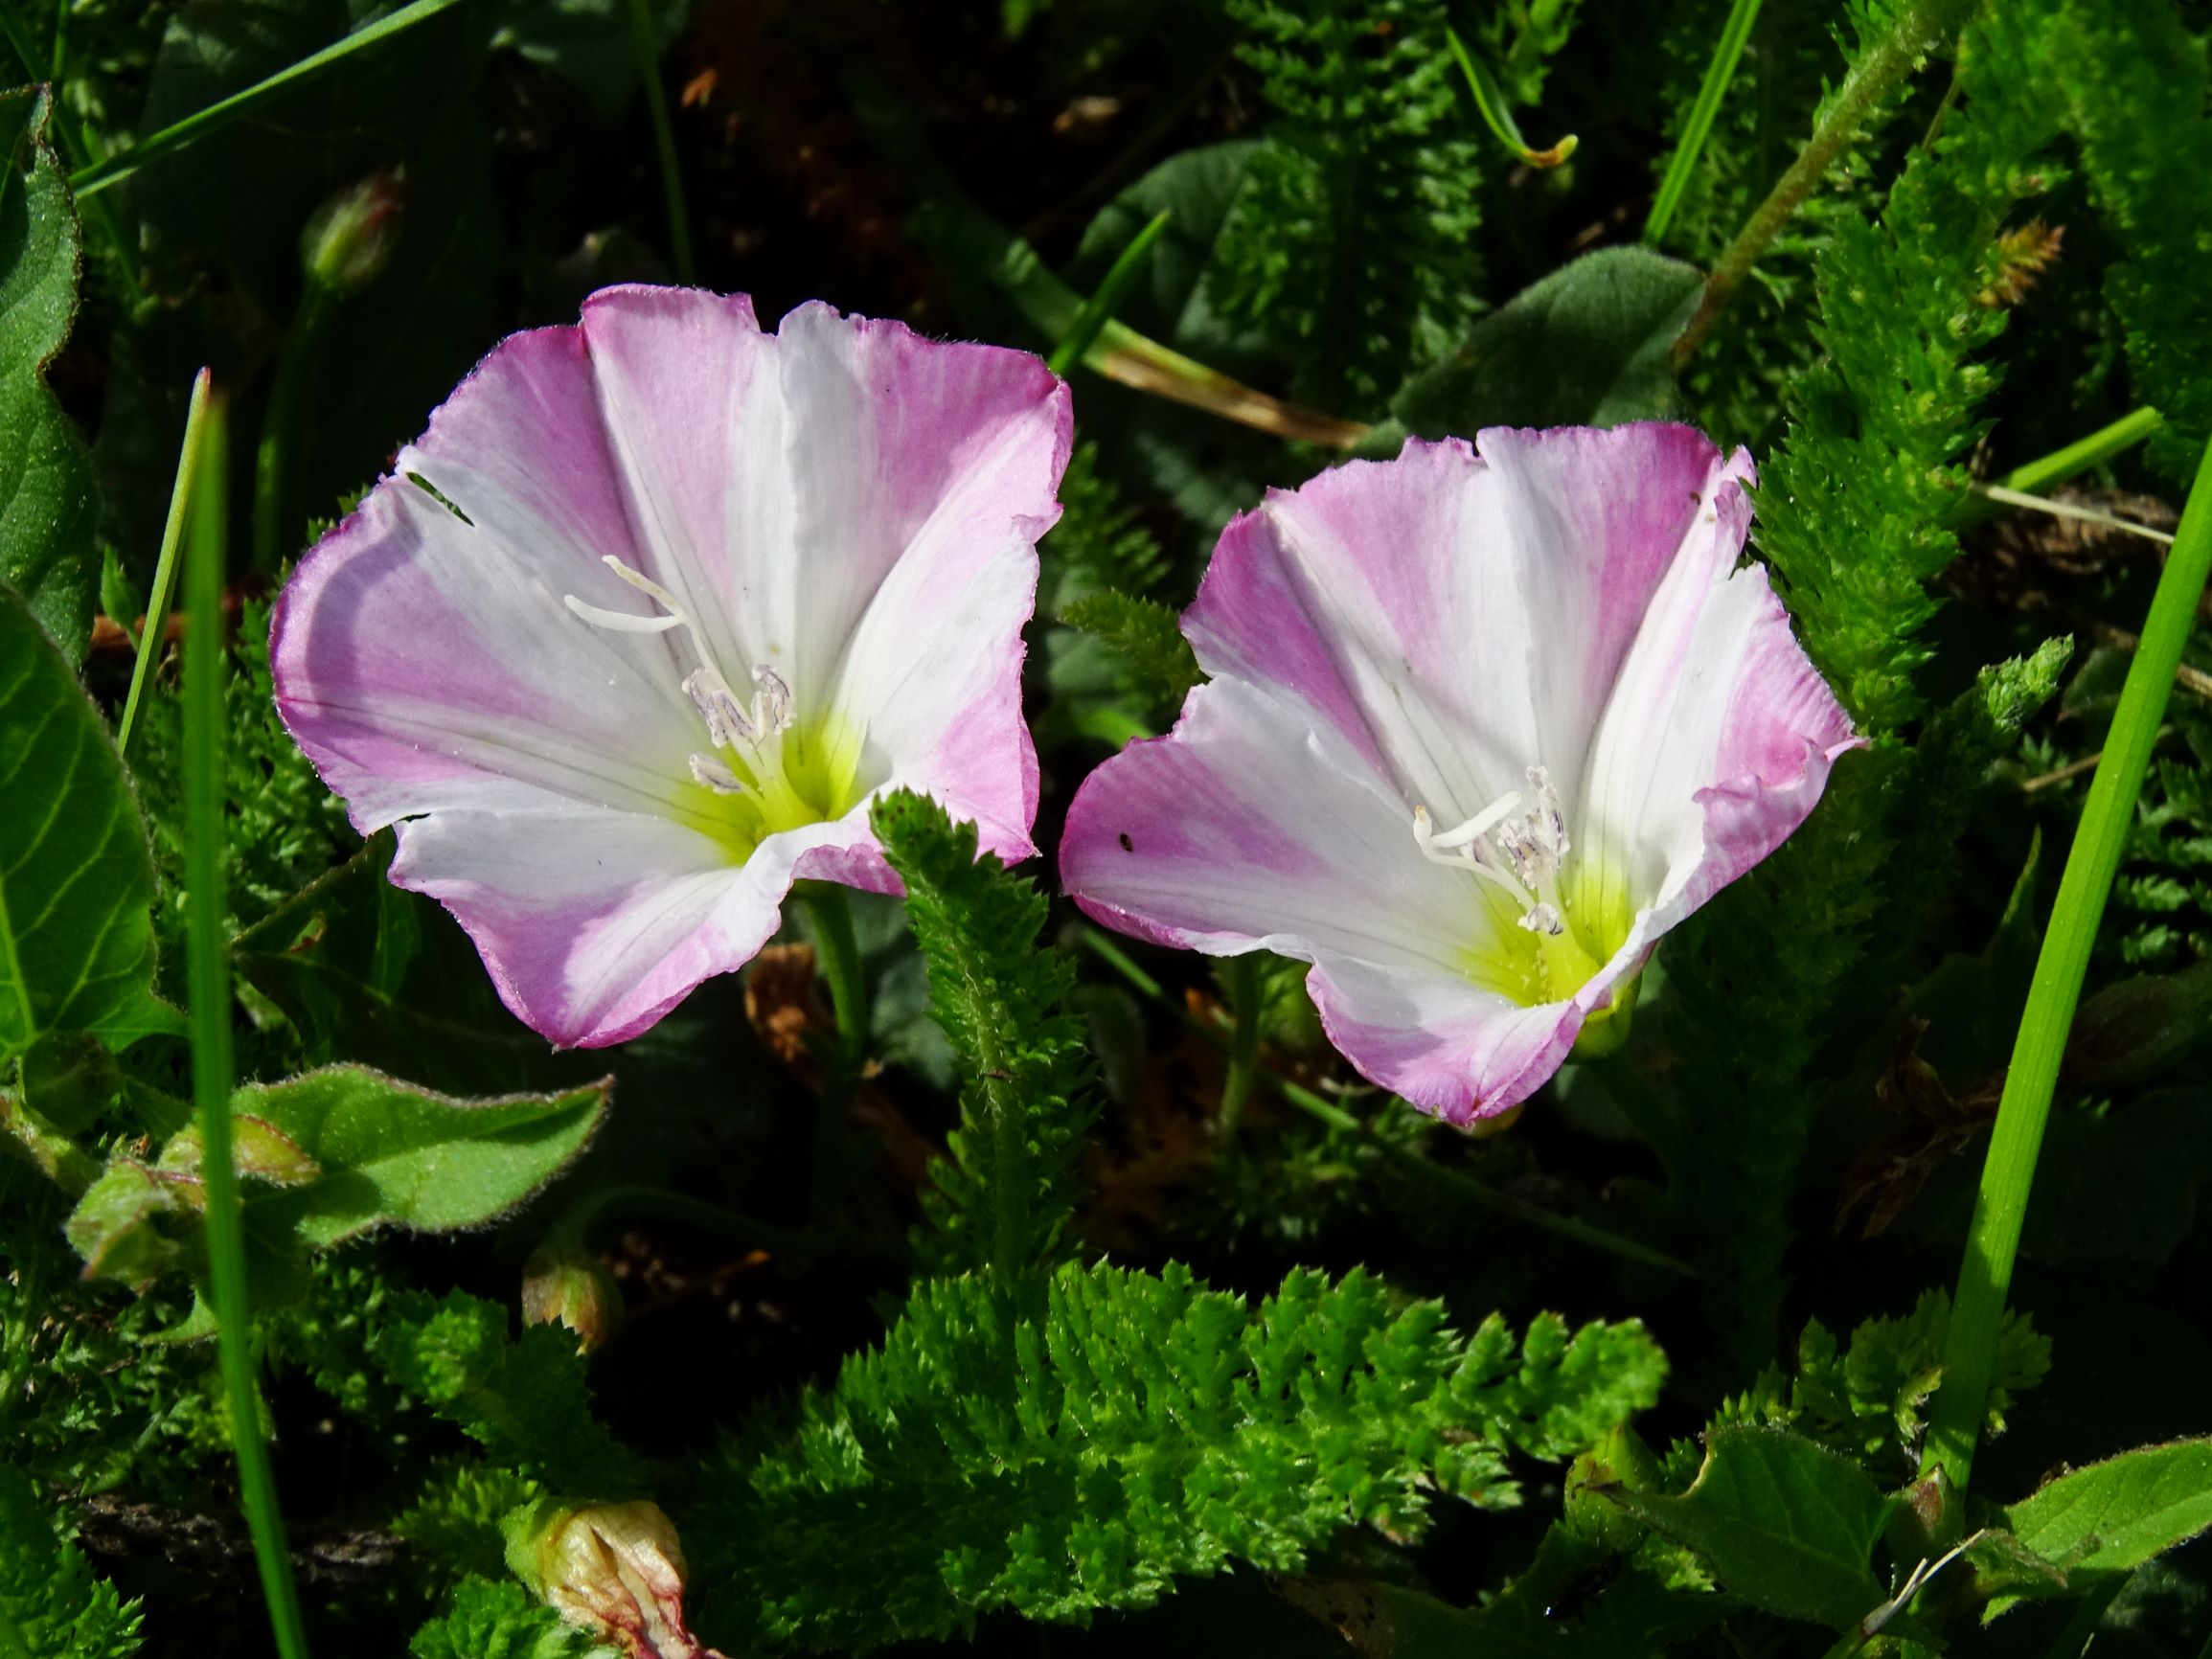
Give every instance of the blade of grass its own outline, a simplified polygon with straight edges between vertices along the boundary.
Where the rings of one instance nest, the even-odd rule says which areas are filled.
[[[224,410],[213,399],[204,402],[191,501],[187,584],[184,761],[188,951],[194,1093],[201,1140],[210,1298],[217,1328],[218,1358],[241,1494],[275,1640],[282,1659],[306,1659],[307,1648],[271,1466],[262,1435],[247,1302],[243,1223],[232,1148],[232,982],[224,935],[225,718],[222,598],[225,550]]]
[[[413,0],[412,4],[360,29],[266,79],[162,129],[119,153],[73,172],[70,184],[80,199],[105,190],[149,163],[174,153],[237,120],[269,99],[312,79],[358,52],[377,44],[458,4],[461,0]]]
[[[1732,294],[1767,246],[1819,183],[1887,92],[1915,67],[1931,45],[1952,39],[1973,9],[1973,0],[1916,0],[1899,13],[1890,31],[1860,56],[1826,106],[1826,114],[1806,145],[1715,265],[1700,305],[1672,350],[1677,367],[1694,353]]]
[[[627,0],[631,44],[652,127],[668,221],[672,264],[678,281],[687,285],[696,281],[688,216],[672,123],[662,80],[649,0]]]
[[[1493,135],[1522,163],[1539,170],[1557,168],[1571,157],[1579,146],[1579,137],[1570,133],[1547,148],[1539,149],[1528,143],[1518,127],[1505,95],[1480,60],[1471,54],[1455,32],[1448,27],[1445,32],[1449,47],[1471,89],[1481,117]]]
[[[1152,251],[1171,220],[1172,213],[1165,209],[1133,236],[1047,357],[1052,372],[1064,377],[1089,352],[1136,280]]]
[[[1656,245],[1680,204],[1761,9],[1762,0],[1735,0],[1645,224],[1641,239],[1646,245]]]
[[[204,423],[210,397],[211,374],[204,367],[195,377],[188,407],[186,427],[144,624],[139,639],[130,684],[118,728],[118,748],[126,761],[142,700],[159,655],[172,598],[177,557],[183,537],[194,476],[198,470]]]
[[[1995,479],[1976,487],[1971,495],[1954,506],[1945,518],[1946,527],[1956,531],[1996,516],[2002,502],[1993,491],[2000,489],[2041,496],[2056,486],[2111,459],[2149,438],[2165,424],[2156,409],[2146,407],[2134,411],[2064,447],[2023,465]]]
[[[2063,1057],[2103,912],[2119,866],[2148,762],[2212,563],[2212,450],[2208,450],[2190,494],[2092,779],[2032,979],[1970,1224],[1945,1354],[1944,1386],[1937,1394],[1922,1466],[1924,1474],[1941,1465],[1957,1493],[1967,1488],[2029,1195]]]

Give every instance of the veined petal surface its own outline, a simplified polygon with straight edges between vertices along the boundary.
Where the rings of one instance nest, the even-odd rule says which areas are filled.
[[[1031,853],[1038,765],[1019,710],[1021,630],[1035,601],[1037,538],[1053,523],[1071,426],[1066,388],[1027,353],[923,339],[904,328],[806,306],[765,334],[744,297],[630,286],[593,295],[579,325],[513,335],[477,367],[358,509],[306,557],[279,603],[271,644],[280,711],[362,830],[398,825],[394,880],[437,895],[473,934],[510,1007],[557,1043],[595,1046],[635,1034],[705,976],[741,965],[774,930],[790,881],[810,876],[896,891],[866,827],[865,799],[889,784],[918,788],[982,827],[984,846],[1012,860]],[[743,710],[759,693],[774,719],[758,752],[711,728],[700,699],[706,670]]]
[[[1208,674],[1169,738],[1132,746],[1091,776],[1072,806],[1060,860],[1064,884],[1087,912],[1127,932],[1220,954],[1266,947],[1313,964],[1309,984],[1334,1042],[1368,1076],[1454,1122],[1504,1109],[1539,1088],[1669,928],[1776,846],[1813,809],[1834,759],[1856,741],[1840,710],[1797,646],[1762,570],[1736,570],[1749,518],[1747,456],[1726,457],[1688,427],[1647,423],[1607,430],[1484,431],[1475,443],[1410,442],[1395,462],[1347,464],[1230,524],[1183,626]],[[1494,807],[1525,840],[1494,831],[1457,864],[1429,857],[1414,830],[1416,807],[1443,831]]]

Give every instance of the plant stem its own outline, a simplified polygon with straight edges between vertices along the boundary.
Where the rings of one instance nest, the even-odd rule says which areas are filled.
[[[835,1052],[824,1078],[817,1122],[811,1213],[818,1223],[826,1218],[834,1193],[841,1141],[864,1062],[869,1017],[860,954],[844,888],[829,882],[813,882],[805,887],[804,896],[811,922],[817,965],[830,989],[837,1029]]]
[[[460,0],[415,0],[399,11],[362,27],[302,60],[149,136],[119,153],[73,171],[70,184],[80,200],[127,177],[150,162],[182,149],[242,116],[271,97],[330,69],[356,52],[376,44],[455,5]]]
[[[1672,351],[1677,368],[1692,355],[1735,290],[1767,246],[1837,159],[1881,101],[1933,46],[1956,34],[1974,0],[1917,0],[1902,13],[1894,27],[1855,63],[1828,103],[1824,120],[1715,266],[1699,307]]]
[[[651,124],[669,229],[672,264],[678,282],[689,285],[696,281],[692,240],[674,138],[662,80],[649,0],[627,0],[631,44]]]
[[[2030,495],[2045,494],[2051,488],[2111,459],[2155,434],[2164,425],[2163,417],[2155,408],[2145,407],[2134,411],[2064,447],[2019,466],[1983,486],[1953,507],[1944,519],[1946,527],[1957,531],[1997,515],[2002,504],[1989,492],[1995,488]]]
[[[1259,960],[1256,952],[1230,959],[1225,968],[1233,1023],[1227,1070],[1220,1098],[1218,1125],[1218,1141],[1224,1148],[1234,1140],[1244,1103],[1249,1094],[1257,1065],[1259,1039]]]
[[[1687,1277],[1696,1277],[1691,1265],[1663,1251],[1503,1193],[1480,1181],[1405,1148],[1374,1139],[1368,1125],[1336,1102],[1262,1068],[1255,1068],[1252,1080],[1290,1106],[1340,1131],[1363,1138],[1388,1162],[1446,1189],[1476,1206],[1550,1234],[1620,1258]],[[1169,998],[1162,985],[1102,931],[1086,925],[1077,936],[1083,944],[1118,972],[1139,992],[1167,1006],[1184,1027],[1202,1039],[1223,1048],[1232,1040],[1217,1027],[1199,1019]]]
[[[222,615],[225,515],[223,408],[212,400],[206,405],[192,505],[187,583],[184,762],[189,975],[194,1092],[201,1140],[210,1298],[217,1326],[219,1362],[241,1493],[277,1648],[285,1659],[305,1659],[307,1649],[271,1466],[262,1437],[247,1299],[245,1243],[232,1145],[232,981],[224,938],[225,716]]]
[[[202,446],[203,425],[209,404],[211,375],[204,367],[195,377],[188,404],[185,432],[146,614],[135,655],[132,676],[118,729],[118,749],[126,761],[138,713],[164,639],[174,585],[175,571]]]
[[[1053,349],[1046,364],[1054,374],[1064,376],[1084,357],[1135,282],[1152,249],[1167,228],[1173,214],[1164,209],[1132,237]]]
[[[295,456],[303,446],[305,421],[311,405],[307,394],[313,381],[331,321],[339,309],[338,297],[311,274],[306,278],[301,300],[279,353],[256,452],[255,489],[251,521],[253,568],[264,575],[275,576],[296,535],[292,498]]]
[[[1528,144],[1512,113],[1509,102],[1482,61],[1470,53],[1457,33],[1448,27],[1444,34],[1469,86],[1482,120],[1503,147],[1524,164],[1541,171],[1561,166],[1572,156],[1580,144],[1577,136],[1570,133],[1547,148],[1539,149]]]
[[[1762,0],[1735,0],[1643,229],[1641,239],[1647,245],[1657,245],[1684,195],[1761,8]]]
[[[1944,1374],[1923,1459],[1923,1474],[1941,1465],[1958,1493],[1966,1489],[2038,1157],[2066,1041],[2104,909],[2120,862],[2145,771],[2212,563],[2212,451],[2208,451],[2197,476],[2088,790],[2028,994],[1971,1220],[1946,1351]]]

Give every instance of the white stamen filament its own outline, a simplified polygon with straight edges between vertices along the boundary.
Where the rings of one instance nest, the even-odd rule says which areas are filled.
[[[1561,802],[1544,767],[1527,769],[1536,804],[1523,813],[1524,795],[1513,790],[1456,827],[1438,832],[1425,806],[1414,807],[1414,835],[1425,856],[1432,862],[1468,871],[1509,893],[1522,910],[1518,926],[1556,937],[1565,932],[1564,909],[1557,883],[1570,846]]]
[[[609,555],[602,559],[621,580],[663,607],[664,615],[647,616],[612,611],[563,594],[565,607],[587,625],[613,632],[658,635],[681,627],[688,636],[699,664],[680,684],[704,721],[712,747],[735,751],[741,743],[750,750],[758,767],[780,768],[774,750],[778,737],[793,723],[792,697],[787,684],[770,669],[757,665],[750,670],[755,689],[749,706],[741,702],[710,654],[695,622],[663,585]],[[719,794],[744,793],[748,786],[727,763],[714,754],[691,754],[688,766],[695,781]]]

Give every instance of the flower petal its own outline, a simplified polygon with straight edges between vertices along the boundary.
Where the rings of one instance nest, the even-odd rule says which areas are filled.
[[[800,307],[783,320],[775,336],[782,388],[792,427],[807,440],[791,453],[795,539],[777,556],[794,572],[787,659],[768,658],[790,685],[800,709],[828,706],[861,724],[883,721],[899,741],[937,739],[966,704],[940,686],[934,707],[918,715],[907,700],[929,690],[914,676],[947,648],[932,632],[982,623],[994,632],[982,654],[1006,672],[1005,605],[968,590],[1022,567],[1034,601],[1035,541],[1059,515],[1053,494],[1067,455],[1071,420],[1067,389],[1036,356],[1001,348],[928,341],[899,323],[842,316],[819,303]]]
[[[617,809],[684,814],[686,761],[697,721],[680,689],[681,670],[668,636],[596,629],[566,608],[564,594],[598,595],[612,608],[636,608],[639,599],[598,562],[604,555],[640,560],[594,395],[590,359],[575,329],[517,334],[498,348],[432,418],[431,428],[352,514],[304,559],[274,612],[271,648],[280,713],[364,833],[409,813],[485,803],[482,791],[505,780]]]
[[[1293,689],[1448,828],[1524,784],[1526,767],[1545,765],[1565,792],[1582,770],[1588,739],[1650,597],[1698,522],[1698,502],[1749,467],[1744,458],[1724,463],[1710,443],[1687,426],[1652,424],[1541,433],[1489,429],[1477,443],[1408,441],[1397,461],[1350,463],[1268,500],[1227,529],[1184,627],[1210,674],[1267,679]]]
[[[1456,1122],[1505,1108],[1535,1089],[1558,1059],[1530,1074],[1539,1059],[1571,1047],[1581,1015],[1564,1003],[1530,1010],[1469,978],[1513,928],[1514,911],[1467,875],[1422,858],[1394,784],[1334,726],[1282,689],[1226,678],[1195,690],[1173,736],[1133,744],[1086,778],[1070,808],[1060,852],[1061,880],[1082,908],[1101,921],[1140,938],[1222,956],[1260,947],[1315,965],[1309,982],[1333,1041],[1367,1077]]]
[[[391,880],[443,901],[472,937],[503,999],[517,1016],[560,1047],[600,1047],[627,1040],[655,1023],[701,981],[742,966],[778,929],[782,902],[797,876],[819,875],[880,889],[890,874],[869,840],[864,813],[767,837],[741,867],[730,863],[726,848],[667,820],[541,797],[535,804],[447,809],[399,825]]]
[[[1613,870],[1642,900],[1644,937],[1653,941],[1777,848],[1811,813],[1839,755],[1864,743],[1797,642],[1764,567],[1753,565],[1702,582],[1687,564],[1655,601],[1593,745],[1587,789],[1589,834],[1614,852]],[[1722,501],[1722,517],[1748,511]]]

